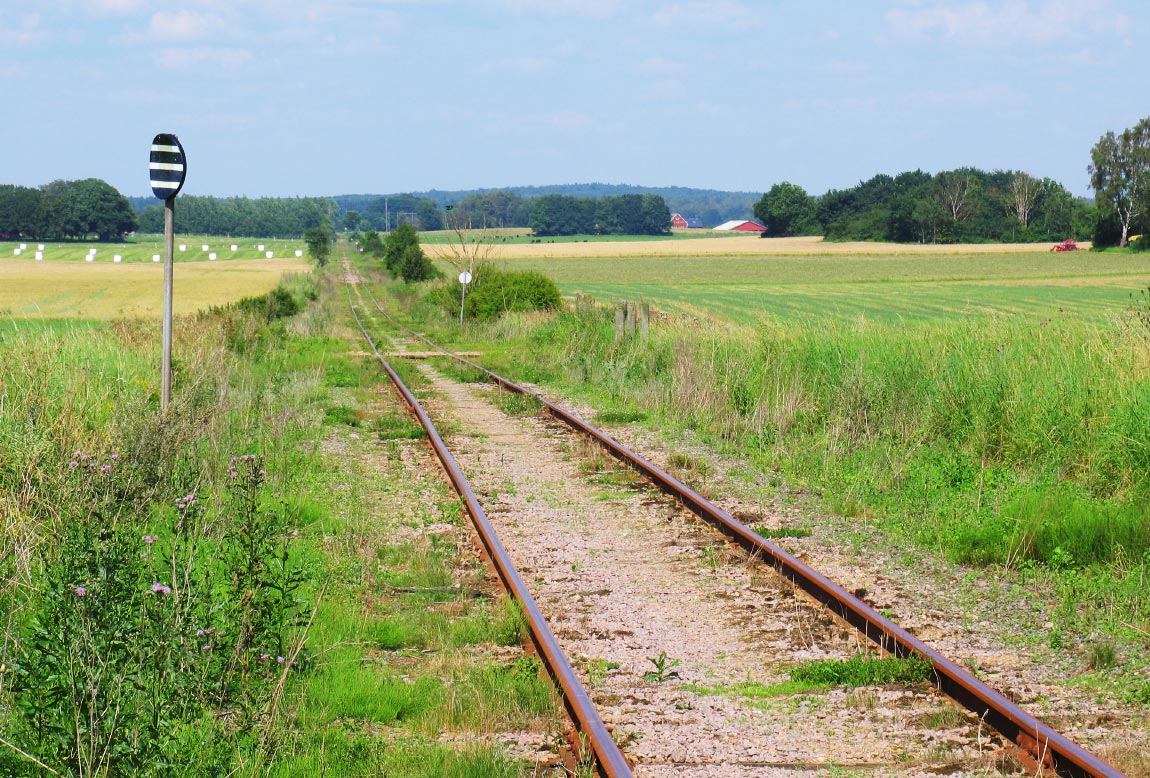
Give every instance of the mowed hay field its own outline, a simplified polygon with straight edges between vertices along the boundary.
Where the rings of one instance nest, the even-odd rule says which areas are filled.
[[[158,317],[162,313],[163,262],[151,262],[154,246],[146,244],[46,244],[43,261],[34,260],[35,244],[14,257],[11,243],[0,244],[0,315],[21,318],[36,317],[91,319]],[[188,245],[187,260],[176,253],[173,302],[174,314],[180,315],[262,294],[274,288],[284,274],[309,271],[308,259],[293,257],[299,242],[275,242],[282,245],[275,259],[255,259],[255,243],[246,252],[251,258],[208,261],[199,243]],[[97,248],[96,260],[84,261],[89,245]],[[118,252],[123,258],[121,263],[114,263],[111,258]],[[291,249],[293,256],[279,258]]]
[[[491,258],[508,269],[537,270],[554,279],[567,297],[579,292],[590,294],[602,305],[625,299],[650,301],[657,310],[743,324],[763,319],[928,320],[981,315],[1025,315],[1041,320],[1062,316],[1097,319],[1125,311],[1150,281],[1150,255],[1081,252],[1051,253],[1048,244],[1005,244],[929,246],[867,243],[826,243],[817,238],[761,239],[753,236],[720,240],[682,240],[649,244],[629,243],[494,245]]]

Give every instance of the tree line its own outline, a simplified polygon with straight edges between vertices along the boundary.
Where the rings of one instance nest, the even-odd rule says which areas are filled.
[[[0,236],[7,239],[86,240],[93,236],[102,241],[116,240],[137,228],[136,217],[127,199],[113,187],[100,179],[90,178],[72,181],[58,180],[37,188],[0,183]]]
[[[609,196],[597,199],[555,194],[543,196],[534,201],[530,210],[529,225],[536,236],[551,236],[585,234],[630,235],[661,235],[670,233],[671,214],[662,196],[653,194],[632,194]]]
[[[1050,178],[1039,179],[1022,171],[984,171],[970,166],[932,175],[917,169],[892,176],[881,173],[848,189],[832,190],[817,199],[807,194],[800,186],[786,182],[773,186],[753,208],[755,216],[766,226],[767,236],[823,235],[829,240],[883,241],[909,243],[1032,242],[1090,238],[1093,227],[1092,207]]]
[[[308,230],[315,228],[333,229],[337,205],[328,198],[315,197],[275,198],[269,197],[252,199],[245,197],[218,198],[207,196],[182,195],[178,198],[177,207],[178,230],[190,234],[247,237],[284,238],[303,236]],[[163,233],[163,204],[154,202],[143,209],[139,216],[139,231],[149,233]]]

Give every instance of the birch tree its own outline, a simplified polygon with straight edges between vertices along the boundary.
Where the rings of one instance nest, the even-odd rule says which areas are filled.
[[[1150,116],[1118,135],[1111,131],[1106,133],[1091,151],[1092,161],[1088,169],[1098,202],[1117,216],[1121,231],[1119,246],[1124,248],[1128,245],[1131,226],[1146,214],[1150,197]]]

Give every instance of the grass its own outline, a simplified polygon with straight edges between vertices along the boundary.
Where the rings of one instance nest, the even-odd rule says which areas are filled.
[[[470,547],[459,505],[433,471],[410,467],[426,455],[421,435],[390,392],[376,389],[383,376],[375,362],[357,355],[341,305],[314,277],[296,278],[287,284],[307,307],[295,316],[270,322],[232,306],[176,320],[174,407],[161,418],[155,372],[159,328],[128,320],[106,322],[10,318],[0,320],[0,355],[6,366],[0,382],[0,568],[0,604],[6,608],[5,663],[13,667],[26,625],[44,624],[59,587],[41,577],[57,563],[71,565],[59,576],[72,588],[83,582],[94,600],[109,585],[84,574],[92,555],[55,557],[76,506],[92,505],[71,480],[66,457],[75,450],[95,452],[96,462],[116,463],[117,498],[104,503],[116,518],[102,523],[128,538],[130,564],[140,564],[138,548],[166,548],[177,534],[175,499],[194,491],[210,519],[198,563],[228,569],[204,594],[226,592],[238,569],[282,573],[288,611],[281,643],[261,657],[238,650],[242,666],[251,659],[254,670],[227,688],[245,701],[194,709],[192,717],[166,720],[151,742],[172,773],[510,776],[528,769],[492,737],[517,728],[551,732],[559,712],[551,685],[530,660],[517,661],[514,649],[523,640],[523,618],[516,606],[494,593]],[[271,482],[251,513],[258,521],[246,534],[231,526],[229,459],[238,454],[259,456],[238,466],[265,469]],[[68,758],[20,726],[17,684],[1,688],[4,738],[60,768]],[[251,569],[225,563],[249,538],[266,538],[278,551]],[[0,751],[0,773],[25,774],[14,751]],[[144,676],[148,701],[170,693]],[[230,613],[231,601],[215,600],[207,613]],[[139,749],[109,751],[115,759],[134,759]],[[158,603],[158,591],[149,576],[144,588]],[[435,742],[446,731],[459,742]],[[289,520],[281,532],[267,521]],[[199,696],[175,695],[185,705]],[[212,642],[225,645],[222,628]]]

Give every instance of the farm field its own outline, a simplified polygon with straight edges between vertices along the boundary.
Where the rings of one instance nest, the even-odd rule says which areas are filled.
[[[92,264],[114,263],[114,257],[119,254],[122,263],[152,263],[154,255],[163,255],[163,240],[161,235],[139,235],[122,242],[112,243],[69,241],[0,241],[0,261],[8,258],[35,261],[35,255],[42,244],[42,261],[83,262],[92,250],[97,250]],[[176,235],[175,262],[209,261],[214,252],[218,261],[264,259],[270,250],[275,258],[295,257],[297,250],[302,257],[306,247],[302,240],[243,239],[208,236]],[[180,245],[186,246],[184,251],[179,250]]]
[[[38,262],[5,258],[0,261],[0,314],[18,318],[58,317],[85,319],[141,318],[161,315],[162,307],[163,264],[159,263],[117,265],[79,262]],[[174,314],[181,315],[269,292],[286,273],[308,272],[309,267],[305,259],[237,260],[224,263],[181,263],[174,271]]]
[[[908,252],[904,246],[882,245],[889,253],[877,253],[878,244],[817,244],[809,238],[793,245],[834,247],[834,254],[689,254],[697,247],[688,240],[674,244],[684,252],[676,256],[627,256],[625,243],[613,246],[621,251],[613,256],[557,257],[511,257],[513,246],[497,247],[493,255],[506,269],[537,270],[553,278],[567,297],[583,291],[603,303],[624,299],[645,299],[661,310],[745,324],[765,317],[786,320],[806,318],[865,319],[888,321],[941,319],[982,314],[1026,315],[1042,319],[1058,316],[1096,319],[1125,310],[1150,278],[1150,257],[1086,252],[1058,253],[1015,246],[916,247],[919,253]],[[871,253],[849,254],[849,245]],[[743,239],[715,243],[744,245]],[[531,246],[546,253],[551,246]]]

